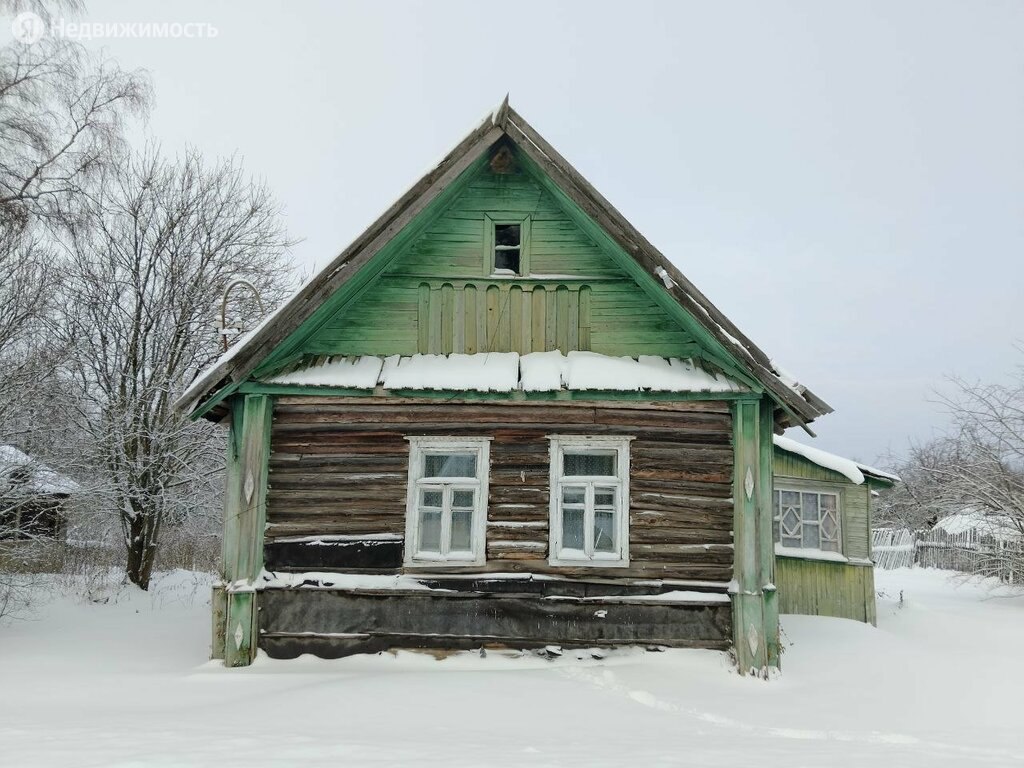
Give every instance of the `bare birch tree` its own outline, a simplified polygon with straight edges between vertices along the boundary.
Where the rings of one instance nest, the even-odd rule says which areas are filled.
[[[207,475],[222,465],[222,445],[208,424],[189,422],[170,406],[194,375],[219,354],[219,336],[215,324],[223,288],[234,277],[254,282],[269,307],[279,298],[289,271],[282,257],[288,245],[276,203],[263,185],[250,182],[234,160],[207,166],[194,151],[174,162],[151,150],[133,155],[106,176],[88,202],[81,225],[70,229],[67,240],[68,266],[63,288],[68,304],[60,335],[64,344],[77,350],[69,364],[79,392],[78,418],[91,439],[95,482],[92,489],[119,518],[127,557],[127,578],[144,589],[148,587],[162,527],[168,520],[219,508],[220,499],[199,494]],[[243,308],[245,316],[257,320],[256,305]]]
[[[52,227],[73,222],[82,192],[123,153],[123,130],[126,117],[145,113],[150,90],[144,75],[124,72],[110,61],[69,41],[46,39],[30,46],[15,42],[0,48],[0,445],[15,444],[32,453],[44,447],[70,451],[73,441],[54,404],[59,386],[54,377],[66,356],[49,331],[58,301]],[[0,615],[25,602],[32,579],[17,570],[34,567],[34,547],[17,546],[13,557],[0,564]],[[22,506],[36,504],[31,494],[10,483],[0,495],[0,527],[11,526]],[[29,10],[49,20],[50,10],[77,11],[78,2],[13,2],[6,0],[0,7],[13,13]],[[0,531],[0,538],[31,536],[32,531]]]

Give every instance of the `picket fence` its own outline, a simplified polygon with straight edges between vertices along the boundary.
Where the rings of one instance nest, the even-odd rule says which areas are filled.
[[[949,533],[943,530],[915,531],[904,529],[879,528],[872,532],[872,558],[877,568],[888,569],[917,566],[939,568],[995,577],[1007,583],[1019,583],[1024,577],[1024,539],[994,536],[971,529],[956,533]]]

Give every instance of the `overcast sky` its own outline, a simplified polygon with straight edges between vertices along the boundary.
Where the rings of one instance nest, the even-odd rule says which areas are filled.
[[[150,70],[157,102],[145,131],[171,152],[193,143],[211,156],[239,153],[249,171],[267,181],[285,205],[297,263],[323,266],[504,96],[662,251],[759,345],[837,409],[815,424],[820,447],[869,461],[940,429],[945,420],[931,400],[947,374],[1003,380],[1022,357],[1014,348],[1024,337],[1024,2],[659,2],[373,3],[197,2],[87,1],[87,20],[107,22],[206,22],[219,29],[215,39],[110,39],[101,42],[123,66]]]

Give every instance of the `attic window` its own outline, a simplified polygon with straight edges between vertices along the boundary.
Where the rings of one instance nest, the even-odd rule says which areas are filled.
[[[495,271],[507,270],[515,274],[521,274],[521,224],[494,224],[494,267]]]

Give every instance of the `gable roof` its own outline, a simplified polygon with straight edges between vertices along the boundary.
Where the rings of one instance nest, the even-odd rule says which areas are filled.
[[[462,174],[499,141],[508,140],[546,175],[559,191],[588,217],[653,280],[660,280],[669,296],[763,387],[783,412],[780,423],[804,426],[820,416],[833,411],[829,405],[783,372],[602,196],[527,121],[509,106],[507,97],[501,104],[340,254],[203,373],[199,375],[175,404],[180,409],[192,409],[219,392],[221,398],[241,384],[278,345],[301,326],[325,300],[352,278]]]

